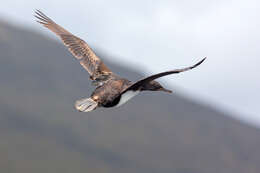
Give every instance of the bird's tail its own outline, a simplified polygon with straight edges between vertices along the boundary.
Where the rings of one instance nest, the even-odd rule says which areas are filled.
[[[98,103],[91,98],[82,98],[84,99],[77,100],[75,103],[75,107],[78,111],[83,112],[89,112],[97,108],[98,104]]]

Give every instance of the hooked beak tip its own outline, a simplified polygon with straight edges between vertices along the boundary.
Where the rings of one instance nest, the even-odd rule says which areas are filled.
[[[164,88],[161,88],[160,91],[169,92],[167,93],[172,93],[172,91]]]

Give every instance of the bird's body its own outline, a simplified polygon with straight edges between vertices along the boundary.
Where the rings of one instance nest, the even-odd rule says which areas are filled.
[[[103,62],[93,51],[86,42],[72,34],[57,24],[52,20],[40,11],[37,9],[35,17],[40,21],[37,21],[52,31],[60,37],[64,44],[75,57],[79,60],[81,65],[86,69],[90,75],[91,82],[97,87],[92,94],[90,98],[84,98],[76,101],[75,106],[76,109],[83,112],[88,112],[93,110],[99,107],[103,107],[107,108],[112,107],[116,107],[120,106],[138,94],[142,91],[162,91],[171,93],[171,91],[166,89],[162,87],[160,83],[155,81],[155,79],[171,74],[183,72],[194,68],[201,64],[205,59],[205,58],[196,64],[192,66],[185,68],[168,71],[156,74],[143,79],[133,83],[127,79],[121,77],[112,72]]]
[[[132,83],[129,80],[121,78],[116,76],[109,80],[104,84],[96,88],[94,92],[92,93],[91,98],[92,98],[100,104],[101,106],[106,107],[113,107],[117,105],[121,99],[120,95],[122,91],[129,87]]]

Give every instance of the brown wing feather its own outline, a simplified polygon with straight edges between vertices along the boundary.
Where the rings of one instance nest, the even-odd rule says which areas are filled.
[[[137,90],[143,85],[158,78],[168,75],[182,72],[190,70],[200,65],[206,58],[203,59],[194,65],[192,66],[180,69],[173,70],[160,73],[150,76],[138,81],[127,88],[122,92],[122,94],[129,90]]]
[[[93,51],[88,45],[85,41],[75,36],[57,24],[55,22],[40,11],[36,9],[35,16],[38,20],[37,22],[38,22],[44,26],[52,31],[60,37],[63,42],[65,46],[67,46],[69,50],[76,58],[80,60],[80,64],[88,71],[91,76],[91,79],[95,80],[101,78],[103,77],[101,76],[107,76],[111,74],[112,73],[110,69],[102,62],[100,58],[96,56],[96,55]]]

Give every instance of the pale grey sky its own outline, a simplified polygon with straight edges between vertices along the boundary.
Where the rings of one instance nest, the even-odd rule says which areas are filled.
[[[260,125],[260,82],[259,78],[260,70],[260,52],[259,48],[260,42],[260,2],[256,0],[199,0],[195,1],[185,0],[180,1],[174,0],[157,1],[139,0],[124,1],[116,0],[97,0],[93,1],[79,0],[72,1],[54,0],[35,1],[31,0],[10,0],[0,5],[0,14],[1,18],[7,17],[24,26],[31,27],[55,38],[49,31],[35,23],[33,13],[34,9],[40,9],[59,24],[86,41],[91,45],[108,53],[125,64],[143,69],[149,74],[186,66],[194,63],[207,55],[207,61],[200,67],[194,71],[179,75],[166,77],[162,81],[168,81],[176,86],[178,90],[197,99],[232,112],[241,114],[240,118]]]

